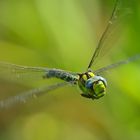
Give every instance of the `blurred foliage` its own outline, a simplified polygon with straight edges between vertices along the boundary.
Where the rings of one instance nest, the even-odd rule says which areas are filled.
[[[67,87],[50,92],[47,96],[43,96],[24,105],[20,105],[8,110],[0,112],[0,140],[51,140],[79,140],[121,140],[125,139],[130,140],[136,140],[140,139],[140,93],[140,88],[139,84],[140,80],[140,76],[139,71],[140,67],[140,63],[137,61],[113,70],[105,75],[108,82],[108,95],[99,100],[93,101],[81,97],[75,87]],[[114,0],[57,0],[0,0],[0,60],[22,65],[53,67],[73,71],[81,72],[85,71],[94,49],[98,41],[100,36],[104,29],[113,7]],[[109,52],[100,63],[100,67],[116,62],[120,60],[139,53],[140,51],[139,43],[140,29],[140,4],[138,0],[124,0],[126,6],[122,12],[123,13],[127,7],[130,11],[130,18],[128,18],[121,28],[115,31],[113,38],[108,38],[108,44],[114,48]],[[38,82],[28,80],[28,75],[25,83],[24,79],[23,82],[19,83],[8,80],[0,80],[0,96],[2,100],[5,97],[14,95],[31,88],[43,84],[58,82],[53,80],[52,81]]]

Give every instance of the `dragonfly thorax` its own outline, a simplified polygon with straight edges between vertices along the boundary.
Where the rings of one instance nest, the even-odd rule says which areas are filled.
[[[84,97],[95,99],[98,99],[106,94],[106,89],[107,83],[105,79],[103,77],[95,75],[94,74],[93,72],[87,72],[85,73],[79,74],[79,78],[78,83],[79,87],[82,91],[84,93],[80,94]]]

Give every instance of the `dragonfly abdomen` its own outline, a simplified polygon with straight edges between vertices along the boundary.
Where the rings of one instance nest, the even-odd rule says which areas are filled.
[[[74,83],[79,79],[77,74],[75,74],[61,70],[57,69],[52,69],[48,71],[47,71],[45,75],[44,74],[43,78],[56,78],[69,82],[74,82]]]

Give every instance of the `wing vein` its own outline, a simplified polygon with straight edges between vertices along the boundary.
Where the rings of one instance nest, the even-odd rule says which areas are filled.
[[[58,88],[63,87],[71,83],[64,82],[62,83],[58,83],[50,86],[46,86],[38,88],[32,89],[28,91],[23,92],[18,95],[12,97],[6,98],[8,99],[2,100],[0,102],[0,110],[7,109],[8,109],[18,104],[23,104],[32,99],[34,99],[45,94],[46,94],[51,91]]]
[[[93,64],[95,60],[98,56],[103,45],[104,41],[105,40],[109,30],[113,23],[113,22],[116,18],[116,14],[119,9],[118,10],[119,5],[118,7],[119,3],[118,5],[119,0],[116,0],[116,2],[112,13],[107,25],[103,33],[102,34],[97,46],[98,47],[96,47],[90,62],[88,66],[88,69],[90,69]]]

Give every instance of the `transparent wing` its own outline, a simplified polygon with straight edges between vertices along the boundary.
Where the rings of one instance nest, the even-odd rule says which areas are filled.
[[[114,8],[112,12],[111,16],[105,29],[102,35],[101,36],[101,37],[96,48],[95,49],[95,50],[91,59],[88,66],[88,69],[90,69],[93,64],[99,55],[100,55],[101,51],[101,50],[104,46],[105,40],[106,40],[108,36],[111,31],[112,27],[113,26],[115,22],[118,17],[119,15],[120,17],[120,8],[121,4],[120,0],[116,0],[116,2],[114,6]]]
[[[2,78],[10,80],[18,80],[16,81],[28,80],[32,81],[33,80],[41,80],[44,74],[47,73],[48,69],[49,70],[48,68],[40,67],[35,67],[23,66],[9,63],[5,62],[0,62],[0,78]]]
[[[69,84],[70,83],[64,82],[66,83],[58,83],[50,86],[46,86],[34,89],[27,91],[24,92],[18,95],[12,97],[6,98],[8,99],[2,100],[0,102],[0,110],[1,110],[5,109],[4,110],[12,107],[18,104],[22,104],[27,102],[28,101],[32,99],[34,99],[38,97],[44,95],[42,94],[47,94],[49,92],[58,88],[63,87]]]
[[[125,60],[123,60],[113,64],[107,66],[99,69],[93,72],[98,75],[99,74],[103,73],[109,70],[113,69],[122,65],[127,64],[133,61],[135,61],[139,59],[140,59],[140,54],[133,56]]]
[[[39,78],[41,79],[46,78],[50,78],[52,77],[62,79],[64,80],[63,75],[66,76],[66,75],[77,76],[77,73],[67,71],[59,69],[53,69],[55,68],[49,69],[51,68],[38,67],[34,67],[24,66],[8,63],[4,62],[0,62],[0,77],[7,77],[8,79],[11,78],[15,78],[24,80],[23,79],[26,74],[26,76],[27,80],[32,79]],[[34,78],[33,76],[34,74]]]
[[[30,72],[28,71],[37,72],[44,72],[48,70],[48,68],[40,67],[35,67],[23,66],[10,63],[4,62],[0,62],[0,69],[3,70],[1,69],[9,70],[15,72],[17,71],[22,72]]]

